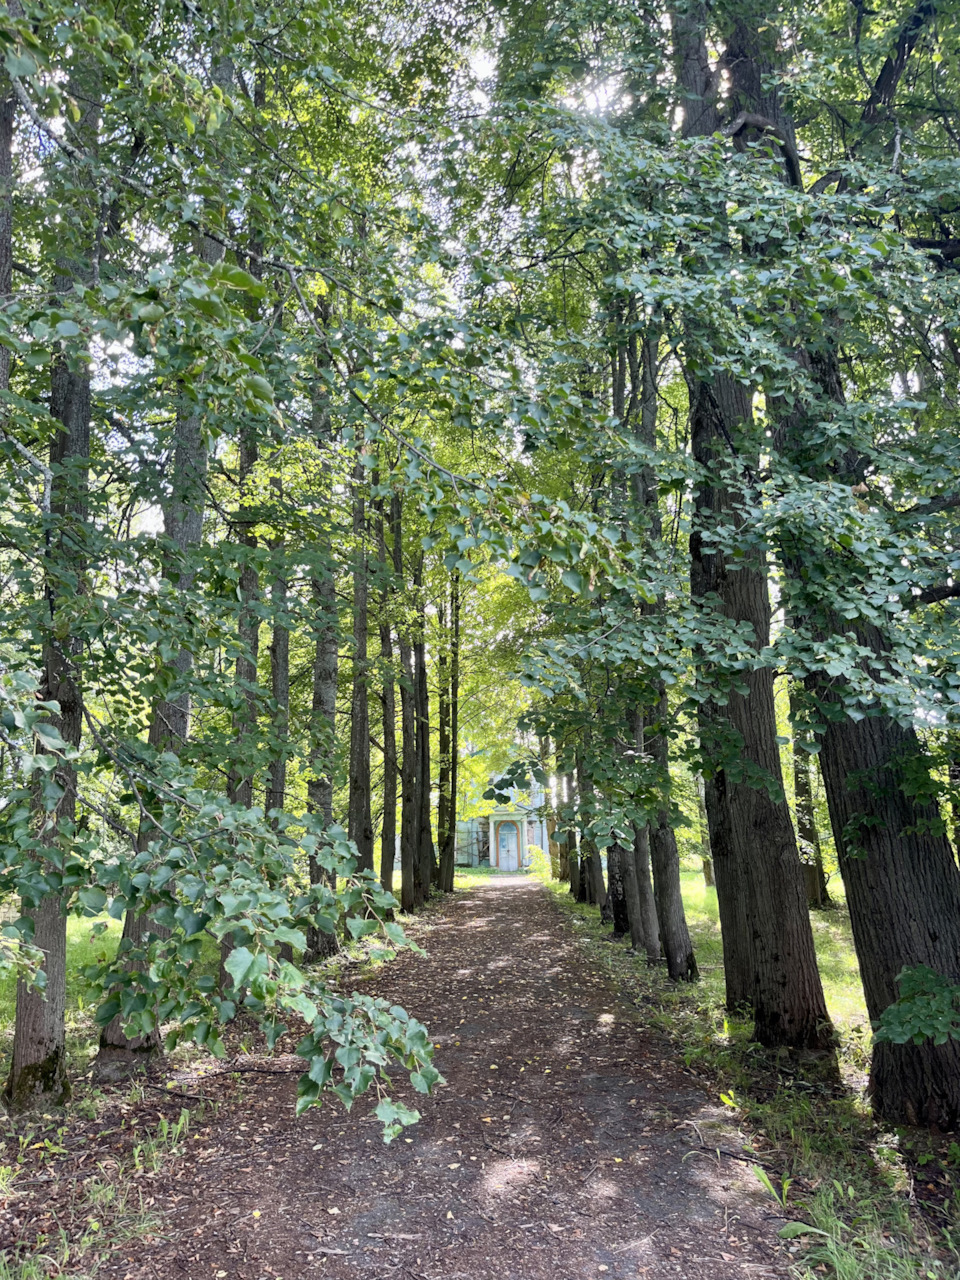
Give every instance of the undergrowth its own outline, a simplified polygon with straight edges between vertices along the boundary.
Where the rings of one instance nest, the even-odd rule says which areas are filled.
[[[697,1072],[749,1139],[749,1149],[758,1154],[757,1178],[792,1221],[783,1231],[799,1280],[954,1280],[960,1273],[960,1144],[917,1130],[885,1130],[873,1120],[864,1093],[870,1040],[859,990],[850,989],[856,958],[844,951],[845,925],[839,912],[815,929],[828,1003],[839,1033],[841,1082],[824,1078],[823,1062],[768,1052],[750,1040],[750,1024],[730,1017],[723,1009],[722,956],[713,893],[687,873],[684,888],[689,924],[704,979],[696,984],[670,984],[661,968],[650,968],[624,944],[611,946],[609,926],[601,925],[598,909],[573,902],[567,885],[544,879],[562,912],[572,921],[582,943],[610,974],[647,1023],[669,1036],[686,1065]]]
[[[77,1145],[73,1121],[102,1121],[103,1113],[115,1108],[122,1095],[92,1089],[56,1116],[46,1114],[5,1122],[5,1162],[0,1165],[0,1204],[15,1217],[23,1211],[21,1196],[31,1184],[45,1180],[53,1184],[70,1178],[69,1194],[38,1206],[29,1216],[29,1239],[0,1252],[0,1280],[93,1280],[107,1259],[128,1244],[159,1233],[163,1221],[144,1191],[148,1179],[166,1171],[182,1156],[191,1126],[202,1116],[206,1104],[182,1110],[176,1119],[160,1116],[154,1128],[137,1134],[125,1157],[118,1162],[111,1149],[104,1148],[105,1160],[99,1160],[92,1174],[71,1167],[68,1133],[74,1132],[73,1148]],[[132,1113],[143,1100],[143,1083],[132,1081],[122,1107]],[[95,1122],[89,1133],[93,1142],[108,1136]]]

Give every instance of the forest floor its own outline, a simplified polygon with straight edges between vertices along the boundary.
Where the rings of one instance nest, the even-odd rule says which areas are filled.
[[[495,878],[437,907],[415,931],[430,955],[402,954],[363,986],[401,1005],[429,1026],[446,1083],[431,1098],[405,1097],[422,1111],[422,1121],[388,1147],[380,1139],[380,1124],[359,1106],[348,1116],[335,1101],[296,1120],[293,1111],[298,1060],[281,1055],[259,1065],[265,1071],[288,1073],[176,1077],[176,1090],[214,1103],[182,1138],[180,1157],[144,1174],[150,1222],[109,1253],[96,1275],[118,1280],[296,1280],[305,1275],[335,1280],[573,1280],[676,1276],[688,1280],[787,1276],[789,1259],[777,1233],[784,1219],[749,1167],[754,1158],[697,1078],[681,1065],[665,1037],[641,1023],[582,947],[539,881],[519,876]]]

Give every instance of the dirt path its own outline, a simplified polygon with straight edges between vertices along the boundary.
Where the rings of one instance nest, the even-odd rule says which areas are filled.
[[[320,1276],[340,1280],[576,1280],[646,1276],[707,1280],[788,1275],[785,1256],[778,1248],[776,1206],[759,1189],[747,1165],[702,1149],[736,1141],[717,1137],[718,1112],[656,1034],[637,1029],[602,976],[593,970],[541,885],[519,877],[498,880],[456,898],[425,936],[429,959],[407,954],[381,972],[375,989],[427,1023],[439,1047],[435,1058],[449,1085],[421,1103],[422,1123],[387,1148],[361,1107],[348,1117],[335,1101],[297,1121],[293,1116],[294,1077],[246,1076],[241,1107],[225,1102],[208,1129],[192,1135],[193,1157],[179,1162],[176,1188],[156,1185],[164,1226],[157,1239],[135,1241],[109,1264],[108,1275],[139,1280],[270,1280]]]

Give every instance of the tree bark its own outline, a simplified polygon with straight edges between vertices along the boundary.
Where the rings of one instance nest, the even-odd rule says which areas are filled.
[[[459,703],[460,681],[460,575],[458,570],[454,570],[450,581],[450,611],[451,633],[450,668],[450,738],[449,751],[450,763],[449,786],[450,805],[448,813],[448,823],[444,843],[441,848],[441,868],[440,887],[442,892],[451,893],[454,887],[457,834],[459,768]]]
[[[201,545],[205,507],[205,485],[208,467],[207,449],[200,414],[186,412],[182,401],[178,402],[170,490],[161,502],[165,537],[172,549],[163,566],[163,576],[171,581],[178,596],[186,600],[193,588],[195,573],[189,557]],[[178,754],[190,737],[191,695],[185,685],[193,666],[193,654],[189,648],[181,648],[173,658],[174,690],[169,697],[154,703],[148,730],[148,743],[159,752],[171,751]],[[114,1080],[148,1066],[151,1059],[162,1052],[162,1033],[159,1024],[150,1035],[129,1037],[124,1033],[122,1015],[117,1015],[102,1029],[93,1070],[97,1080]],[[120,946],[128,956],[128,972],[144,970],[143,950],[152,935],[164,937],[168,931],[143,914],[131,910],[126,913]],[[153,824],[141,818],[137,836],[137,851],[147,849],[154,835]],[[220,247],[205,241],[204,252],[215,262]]]
[[[623,938],[631,931],[626,898],[626,881],[627,875],[624,865],[625,861],[632,861],[632,852],[628,855],[619,844],[613,844],[607,848],[607,860],[609,893],[608,895],[614,938]]]
[[[401,772],[401,904],[403,912],[411,912],[421,905],[419,862],[420,801],[417,750],[417,718],[412,646],[409,637],[408,623],[404,622],[398,629],[398,644],[400,660],[401,737],[402,741]],[[394,494],[391,499],[390,521],[393,534],[393,562],[395,575],[402,588],[403,579],[402,508],[399,495]]]
[[[447,834],[451,808],[450,783],[451,766],[450,679],[450,646],[452,626],[448,621],[446,600],[441,599],[437,607],[437,713],[439,758],[438,769],[437,840],[439,851],[439,865],[438,886],[443,890],[445,867],[444,857],[448,842]]]
[[[273,704],[271,729],[273,742],[265,792],[265,809],[267,814],[276,809],[283,809],[286,802],[287,769],[289,725],[290,679],[289,646],[290,642],[289,617],[289,592],[284,562],[284,542],[282,538],[272,542],[271,549],[279,561],[274,564],[270,592],[272,627],[270,650],[271,695]],[[271,485],[279,500],[282,496],[282,480],[275,475],[271,480]]]
[[[643,951],[645,942],[644,936],[642,906],[640,896],[636,857],[633,848],[620,847],[618,851],[620,863],[625,913],[632,948],[638,955]]]
[[[695,981],[699,975],[685,916],[680,876],[679,854],[669,811],[662,807],[650,829],[650,855],[660,941],[669,977],[675,981]],[[668,714],[667,697],[662,684],[658,681],[660,698],[657,721],[647,735],[647,745],[665,783],[669,783],[669,743],[665,730]]]
[[[384,762],[383,767],[383,816],[381,834],[380,878],[382,887],[389,892],[393,891],[397,825],[397,796],[398,768],[396,730],[396,708],[393,643],[389,608],[393,592],[388,584],[382,592],[380,631],[381,664],[383,669],[383,700],[382,729]],[[378,553],[385,575],[389,569],[387,561],[385,519],[381,503],[377,525],[378,533]]]
[[[355,543],[353,581],[353,664],[351,710],[348,809],[348,836],[356,845],[358,853],[358,869],[372,871],[374,864],[373,845],[374,841],[371,811],[368,636],[368,566],[366,546],[366,518],[363,488],[365,471],[358,457],[353,472],[353,532]]]
[[[570,892],[576,902],[585,901],[585,890],[582,883],[578,851],[571,832],[567,834],[569,852],[568,857]]]
[[[746,695],[731,689],[726,703],[706,702],[701,719],[701,747],[713,756],[713,778],[706,797],[723,932],[725,963],[729,957],[728,1003],[736,1005],[748,998],[754,1014],[754,1035],[763,1045],[828,1050],[834,1043],[817,966],[795,834],[783,790],[773,697],[773,671],[762,668],[743,673]],[[728,566],[722,551],[704,538],[720,516],[730,521],[730,496],[717,475],[718,466],[753,418],[749,392],[726,374],[710,380],[688,377],[692,454],[704,472],[694,499],[693,528],[690,535],[691,594],[707,611],[752,630],[757,653],[768,644],[770,611],[765,565],[757,553],[739,558],[735,570]],[[707,54],[701,5],[673,17],[684,103],[684,137],[703,136],[716,131],[716,85]],[[742,914],[734,898],[746,889],[748,944]]]
[[[78,665],[83,643],[72,637],[58,635],[57,616],[66,594],[83,590],[85,525],[88,513],[91,400],[91,381],[85,354],[71,358],[61,351],[54,359],[51,374],[50,413],[60,423],[50,445],[51,489],[43,608],[47,625],[38,700],[59,702],[59,714],[49,717],[66,743],[76,749],[81,745],[84,706]],[[23,914],[34,922],[33,942],[44,954],[45,991],[34,990],[21,980],[17,984],[15,1032],[11,1067],[4,1098],[16,1109],[37,1104],[60,1105],[70,1094],[65,1055],[66,957],[66,924],[64,896],[54,891],[32,906],[24,902]],[[39,845],[55,852],[63,838],[70,839],[77,820],[77,773],[72,763],[60,761],[53,774],[62,792],[52,808],[46,809],[42,786],[37,784],[34,819]],[[76,133],[91,152],[96,150],[99,125],[99,82],[95,72],[70,85],[85,105]],[[76,261],[59,261],[54,280],[54,292],[64,298],[84,271]],[[12,145],[12,117],[3,123],[2,146]],[[1,169],[10,173],[10,155],[0,161]],[[12,220],[6,219],[6,235],[12,235]]]
[[[634,857],[641,913],[640,928],[648,963],[652,965],[658,964],[661,958],[661,946],[655,896],[651,878],[650,831],[648,826],[634,828]]]
[[[595,841],[591,836],[581,834],[581,887],[586,891],[586,899],[589,903],[599,906],[602,914],[607,904],[607,893],[604,883],[600,854]],[[577,773],[577,786],[581,802],[586,801],[586,809],[592,821],[593,812],[591,802],[595,793],[593,783],[585,766],[583,757],[578,753],[576,765]],[[583,750],[590,749],[587,742]]]
[[[449,761],[447,825],[440,835],[440,892],[453,893],[453,879],[457,858],[457,792],[460,777],[460,571],[454,570],[451,577],[451,608],[449,612],[449,739],[447,751]]]
[[[705,799],[705,788],[702,776],[697,775],[696,780],[698,815],[698,824],[704,881],[706,887],[715,887],[715,881]]]
[[[432,825],[431,792],[430,715],[426,657],[426,628],[425,605],[422,589],[422,561],[414,582],[418,589],[418,624],[414,644],[415,680],[415,700],[417,715],[417,758],[420,783],[419,790],[420,807],[419,812],[418,859],[421,902],[426,898],[437,877]]]
[[[812,756],[802,748],[795,733],[792,738],[792,761],[797,829],[803,863],[804,884],[809,908],[824,909],[833,905],[830,899],[823,867],[821,842],[814,809],[811,775]],[[791,689],[791,704],[794,697]]]
[[[321,815],[327,827],[333,824],[334,775],[336,756],[336,702],[338,671],[339,623],[334,569],[332,565],[313,581],[313,596],[316,615],[312,683],[311,726],[311,769],[307,784],[309,811]],[[311,962],[336,954],[340,945],[335,933],[312,927],[308,931],[304,961]],[[309,857],[308,871],[311,884],[325,884],[336,891],[336,877],[325,870],[312,853]]]
[[[821,766],[869,1017],[875,1021],[898,996],[896,978],[902,969],[924,964],[954,983],[960,983],[960,876],[936,803],[916,797],[916,784],[925,767],[916,733],[883,714],[854,721],[846,717],[835,682],[812,677],[810,683],[823,706],[834,705],[834,714],[822,735]],[[951,1039],[941,1046],[926,1038],[920,1045],[875,1043],[870,1078],[872,1108],[886,1123],[934,1126],[947,1131],[960,1125],[960,1042]],[[859,641],[869,643],[882,663],[883,640],[874,630],[862,627]]]

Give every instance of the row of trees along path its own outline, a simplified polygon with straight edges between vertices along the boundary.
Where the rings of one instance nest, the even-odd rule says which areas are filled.
[[[526,792],[532,772],[551,796],[571,880],[677,982],[698,977],[683,910],[677,840],[682,782],[700,781],[721,917],[727,1008],[746,1011],[764,1048],[832,1056],[834,1048],[807,904],[822,897],[816,823],[829,828],[873,1025],[870,1101],[883,1123],[955,1129],[960,1121],[960,1004],[958,455],[960,187],[956,13],[928,0],[837,17],[828,3],[770,15],[759,0],[690,1],[661,13],[572,2],[562,22],[472,5],[334,8],[314,0],[142,5],[0,4],[0,784],[0,901],[20,916],[0,933],[0,966],[21,975],[5,1099],[12,1110],[52,1109],[69,1099],[67,916],[124,919],[124,936],[85,977],[100,1029],[99,1073],[134,1070],[183,1038],[214,1051],[242,1005],[270,1044],[284,1018],[309,1018],[307,1103],[333,1083],[350,1098],[398,1055],[425,1089],[436,1078],[425,1033],[397,1013],[336,995],[321,964],[348,932],[401,942],[389,888],[415,913],[435,886],[451,891],[460,816],[479,815],[491,773]],[[782,764],[788,704],[795,811]],[[219,982],[201,962],[210,937],[222,949]]]
[[[579,1280],[587,1277],[681,1276],[686,1280],[788,1275],[777,1259],[780,1220],[746,1164],[716,1151],[742,1148],[694,1076],[678,1064],[675,1052],[628,1009],[589,960],[539,883],[522,876],[503,876],[444,902],[416,931],[429,956],[402,953],[371,985],[430,1025],[446,1085],[420,1104],[423,1120],[390,1146],[381,1143],[379,1123],[359,1108],[348,1115],[335,1103],[295,1120],[292,1106],[298,1067],[283,1052],[269,1068],[290,1074],[243,1076],[241,1101],[221,1076],[179,1078],[177,1087],[223,1100],[195,1133],[190,1152],[158,1199],[165,1225],[161,1239],[119,1250],[104,1274],[125,1280],[212,1276],[236,1280],[321,1275],[332,1278],[409,1276],[422,1280]]]

